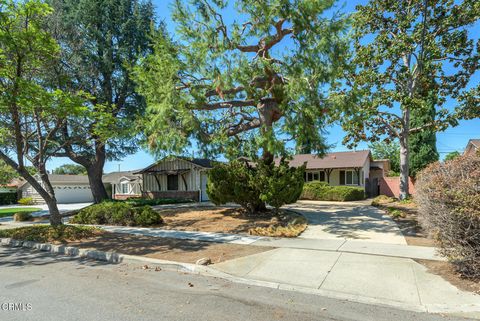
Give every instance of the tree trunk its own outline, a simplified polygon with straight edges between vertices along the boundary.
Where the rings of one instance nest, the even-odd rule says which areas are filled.
[[[89,183],[94,200],[95,203],[100,203],[105,200],[108,199],[108,195],[102,180],[103,172],[103,166],[97,162],[87,168],[87,172],[89,181]]]
[[[400,184],[399,189],[400,187],[400,193],[399,198],[402,200],[408,198],[409,194],[409,153],[408,138],[408,134],[403,134],[400,138]]]
[[[54,226],[62,225],[62,219],[58,208],[56,199],[54,198],[47,198],[49,199],[45,199],[45,201],[48,207],[50,215],[49,220],[51,225]]]

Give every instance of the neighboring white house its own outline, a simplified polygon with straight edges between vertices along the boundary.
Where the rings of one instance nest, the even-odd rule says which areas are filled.
[[[209,201],[206,191],[207,182],[208,178],[207,173],[212,167],[212,161],[205,159],[176,157],[164,159],[137,172],[134,174],[142,175],[142,197],[154,198],[191,199],[197,201]]]
[[[119,172],[114,172],[104,175],[102,179],[105,184],[109,184],[110,186],[106,187],[111,189],[111,194],[113,199],[117,199],[122,200],[132,198],[142,197],[142,186],[143,184],[142,175],[134,173],[137,171],[121,171]]]
[[[56,199],[59,204],[66,203],[88,203],[93,202],[93,196],[89,185],[89,181],[87,175],[63,175],[49,174],[49,179],[54,189]],[[45,203],[41,197],[29,183],[25,182],[19,189],[21,191],[22,197],[32,197],[36,203],[40,204]],[[39,177],[38,181],[43,185]]]

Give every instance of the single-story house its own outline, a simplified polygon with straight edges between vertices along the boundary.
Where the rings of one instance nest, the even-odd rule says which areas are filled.
[[[49,174],[49,179],[54,189],[55,195],[58,203],[89,203],[94,201],[89,183],[88,176],[84,175],[63,175]],[[33,198],[35,202],[41,204],[45,202],[42,198],[28,182],[26,182],[19,187],[23,198],[28,197]],[[42,184],[40,179],[38,176],[38,181]]]
[[[295,154],[289,165],[296,167],[301,166],[306,163],[305,182],[316,181],[323,181],[335,186],[340,185],[364,187],[367,194],[371,196],[378,196],[378,180],[382,177],[390,170],[389,160],[373,160],[370,150],[361,150],[359,151],[333,152],[322,157],[312,154]],[[276,159],[277,164],[280,159]]]
[[[197,201],[209,201],[206,191],[207,181],[207,173],[212,167],[212,161],[208,159],[174,157],[164,159],[134,173],[142,176],[142,196],[148,198],[163,198],[186,199],[191,199]]]
[[[112,199],[117,199],[122,200],[130,198],[137,198],[142,197],[143,183],[142,174],[135,174],[136,171],[121,171],[119,172],[114,172],[104,175],[102,179],[104,183],[109,190],[107,192],[111,193]]]
[[[480,151],[480,139],[470,139],[464,151],[464,155],[473,155],[479,151]]]

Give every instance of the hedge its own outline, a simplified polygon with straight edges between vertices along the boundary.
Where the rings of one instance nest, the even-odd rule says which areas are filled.
[[[0,205],[9,205],[16,204],[17,202],[17,193],[15,192],[10,192],[6,193],[0,193]]]
[[[93,205],[83,209],[70,220],[71,223],[83,224],[106,225],[135,226],[146,226],[159,225],[163,223],[163,220],[159,213],[155,211],[149,206],[134,207],[133,205],[121,202],[107,202],[109,201],[94,205]]]
[[[362,187],[342,186],[331,186],[324,182],[317,181],[313,182],[309,182],[304,184],[303,190],[302,194],[300,198],[307,200],[332,201],[350,201],[361,200],[365,199],[365,192]]]

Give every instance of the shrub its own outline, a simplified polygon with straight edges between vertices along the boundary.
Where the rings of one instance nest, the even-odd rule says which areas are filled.
[[[376,197],[372,200],[371,206],[378,206],[384,204],[392,203],[396,201],[395,198],[390,197],[385,195],[380,195]]]
[[[5,238],[10,238],[20,240],[39,242],[55,242],[59,241],[61,242],[78,240],[95,236],[101,233],[97,228],[90,227],[63,225],[58,226],[44,225],[37,225],[33,226],[23,227],[11,229],[0,230],[0,237]]]
[[[457,268],[460,273],[466,277],[480,278],[480,157],[476,155],[459,157],[444,163],[437,162],[431,165],[421,172],[417,180],[415,201],[418,205],[420,224],[435,237],[440,247],[440,253],[447,257]]]
[[[23,205],[34,205],[35,203],[32,197],[24,197],[26,198],[22,198],[18,200],[18,204]]]
[[[207,185],[207,192],[211,201],[217,205],[234,202],[246,209],[249,214],[267,209],[266,208],[266,203],[274,207],[277,211],[282,205],[296,202],[301,194],[303,183],[304,167],[295,168],[291,168],[286,160],[282,159],[278,165],[273,164],[266,164],[262,161],[258,161],[253,165],[243,161],[233,161],[227,164],[217,164],[209,173],[209,179]]]
[[[25,221],[29,221],[33,219],[33,217],[30,213],[26,212],[17,212],[19,213],[15,213],[13,216],[14,221],[21,221],[19,222]]]
[[[17,193],[15,192],[10,192],[6,193],[0,193],[0,205],[7,205],[16,204],[17,202]]]
[[[111,202],[107,201],[102,203],[93,205],[83,209],[71,219],[70,223],[84,224],[105,225],[138,226],[148,226],[162,224],[163,220],[159,214],[153,210],[150,206],[136,207],[130,204],[123,202]]]
[[[309,200],[332,201],[352,201],[365,199],[365,194],[364,189],[360,187],[344,186],[331,186],[324,182],[314,181],[316,182],[309,182],[304,185],[302,194],[300,198]]]

